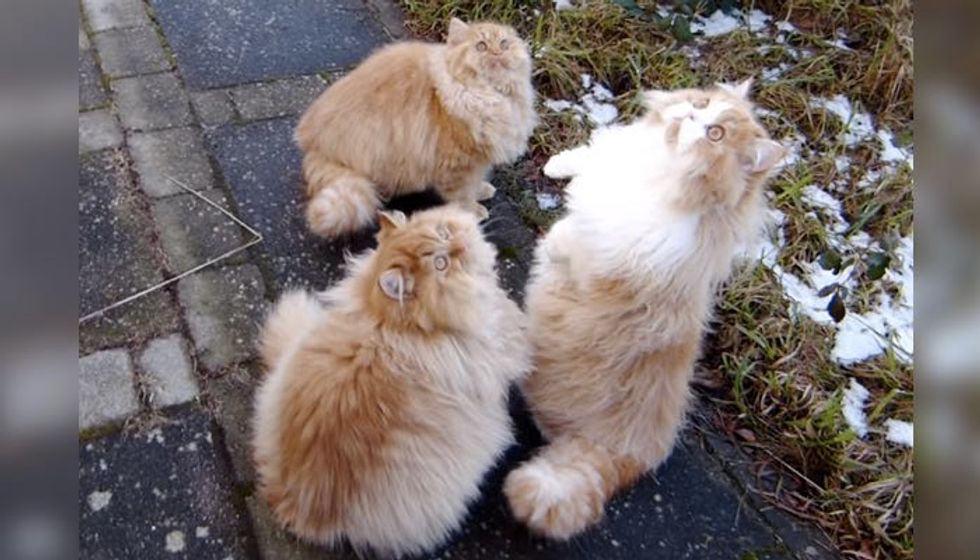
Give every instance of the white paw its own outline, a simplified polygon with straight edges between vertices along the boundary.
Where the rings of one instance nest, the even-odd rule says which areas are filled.
[[[580,160],[582,153],[582,149],[574,149],[561,152],[550,158],[543,168],[543,172],[546,176],[555,179],[569,178],[579,174]]]

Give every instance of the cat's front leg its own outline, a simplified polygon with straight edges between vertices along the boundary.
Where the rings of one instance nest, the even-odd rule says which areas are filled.
[[[442,185],[437,185],[436,190],[447,202],[454,203],[465,209],[472,211],[482,221],[489,217],[489,211],[477,201],[488,199],[493,196],[495,189],[491,184],[484,179],[487,169],[482,169],[476,173],[468,174],[456,181],[449,181]]]

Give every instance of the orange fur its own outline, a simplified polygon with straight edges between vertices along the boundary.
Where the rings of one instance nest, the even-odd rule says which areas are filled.
[[[574,178],[567,188],[570,213],[554,225],[539,246],[527,297],[536,371],[521,386],[537,424],[550,443],[534,458],[509,474],[504,489],[515,516],[537,533],[566,540],[600,519],[607,498],[647,471],[655,469],[669,456],[680,430],[689,401],[689,384],[716,289],[729,276],[737,244],[756,236],[764,204],[762,187],[782,151],[752,116],[745,84],[735,87],[649,94],[650,111],[642,119],[568,155],[558,155],[545,167]],[[711,141],[706,132],[717,125],[725,128]]]
[[[453,19],[446,44],[399,43],[381,49],[325,91],[302,116],[296,131],[296,140],[304,154],[303,171],[310,199],[306,216],[312,232],[328,237],[349,233],[370,223],[382,200],[397,195],[433,188],[447,200],[457,202],[484,219],[487,210],[476,202],[492,196],[494,188],[484,178],[492,165],[513,161],[522,154],[536,121],[530,77],[531,64],[527,46],[510,27],[489,23],[466,24]]]
[[[383,215],[377,248],[352,261],[349,277],[317,298],[301,292],[286,294],[271,314],[261,334],[262,355],[270,370],[256,396],[254,448],[260,495],[268,502],[277,520],[301,538],[330,545],[345,538],[358,548],[368,548],[390,556],[421,553],[438,545],[459,525],[485,473],[513,440],[506,399],[509,385],[531,367],[523,314],[496,283],[494,248],[483,239],[474,216],[451,205],[415,214],[410,221],[399,214]]]

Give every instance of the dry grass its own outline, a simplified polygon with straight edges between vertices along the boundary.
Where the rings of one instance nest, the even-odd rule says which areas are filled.
[[[891,166],[880,160],[880,145],[874,137],[851,147],[839,140],[843,122],[811,101],[842,94],[907,145],[912,144],[912,9],[910,0],[867,2],[844,0],[679,1],[670,3],[678,17],[658,18],[655,2],[589,1],[572,10],[554,12],[550,2],[403,0],[413,32],[438,40],[450,16],[501,21],[513,25],[530,42],[535,58],[534,82],[541,98],[574,100],[582,94],[580,75],[587,72],[614,92],[622,121],[638,113],[637,94],[642,88],[674,88],[756,76],[775,68],[783,69],[775,79],[761,80],[754,93],[775,138],[802,136],[799,163],[786,168],[771,184],[771,204],[786,215],[782,232],[786,240],[776,262],[790,273],[817,259],[833,243],[862,231],[887,248],[913,231],[911,172],[907,165]],[[913,450],[887,442],[879,430],[859,439],[842,419],[841,396],[849,378],[855,378],[870,390],[869,423],[877,427],[887,418],[912,421],[913,371],[892,353],[846,368],[831,358],[835,330],[793,313],[778,281],[767,267],[754,265],[738,272],[721,299],[703,363],[710,389],[700,390],[715,425],[741,442],[763,471],[774,472],[779,480],[767,497],[776,505],[815,522],[833,536],[843,556],[851,558],[911,558],[913,554]],[[690,35],[687,25],[692,14],[707,14],[723,4],[741,4],[744,10],[757,8],[798,28],[777,45],[771,35],[758,35],[741,30],[710,39]],[[560,187],[541,177],[539,169],[550,154],[582,142],[590,131],[569,114],[540,108],[542,123],[535,132],[530,156],[516,167],[533,189]],[[841,256],[854,264],[859,283],[845,298],[850,312],[866,311],[881,292],[895,295],[897,287],[886,279],[867,282],[866,250],[850,250]],[[838,198],[850,228],[845,234],[833,231],[825,216],[808,205],[802,190],[815,183]],[[532,194],[523,194],[524,217],[542,229],[549,218],[537,209]],[[841,39],[848,48],[833,45]]]

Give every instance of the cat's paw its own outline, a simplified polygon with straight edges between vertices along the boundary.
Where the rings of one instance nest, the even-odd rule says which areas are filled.
[[[507,476],[504,486],[504,491],[515,518],[527,525],[532,531],[553,539],[566,540],[579,533],[600,520],[603,516],[604,496],[602,486],[579,470],[553,466],[545,462],[533,460],[513,471]]]
[[[578,174],[579,160],[582,153],[582,149],[574,149],[561,152],[551,157],[545,165],[542,170],[545,175],[551,178],[556,179],[570,178]]]
[[[486,181],[482,181],[477,191],[476,196],[477,200],[481,201],[488,200],[494,196],[496,189],[492,184]]]
[[[488,209],[481,204],[477,202],[472,203],[468,204],[464,207],[474,213],[477,217],[478,221],[482,222],[489,217],[489,213]]]

